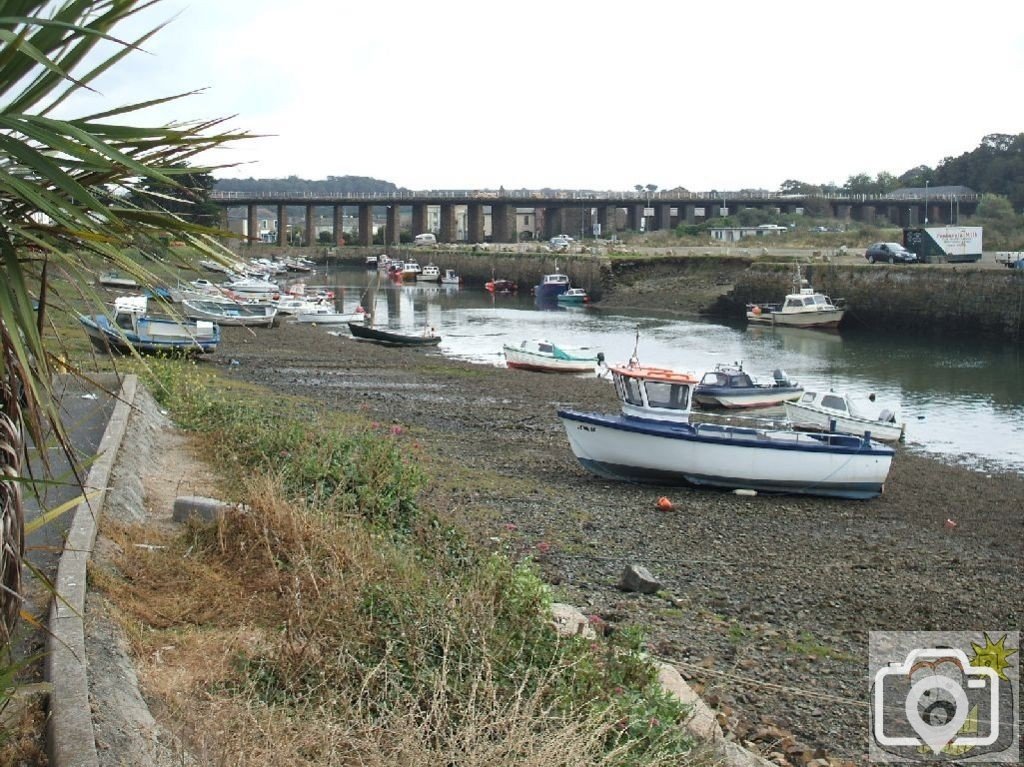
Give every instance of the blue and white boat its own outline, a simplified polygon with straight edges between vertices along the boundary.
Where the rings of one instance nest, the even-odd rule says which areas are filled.
[[[121,353],[168,353],[187,354],[210,353],[216,350],[220,340],[220,328],[216,323],[204,320],[191,320],[147,315],[147,300],[145,296],[133,296],[116,299],[112,318],[104,314],[90,315],[79,315],[79,319],[94,346],[102,351],[115,351]]]
[[[634,360],[628,365],[609,368],[621,403],[621,414],[615,415],[558,410],[574,454],[587,471],[608,479],[663,484],[688,484],[729,489],[860,499],[874,498],[882,493],[895,451],[864,436],[833,433],[805,433],[783,428],[765,428],[690,422],[693,394],[698,382],[695,376],[667,369],[640,365]]]
[[[536,299],[555,299],[559,295],[566,292],[571,287],[569,277],[565,274],[557,271],[550,274],[545,274],[542,278],[541,282],[535,287],[534,291]]]

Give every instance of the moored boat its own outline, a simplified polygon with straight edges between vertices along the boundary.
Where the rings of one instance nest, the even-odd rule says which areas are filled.
[[[791,429],[747,427],[713,423],[690,423],[691,405],[697,378],[687,373],[641,365],[634,360],[630,364],[609,369],[621,403],[621,414],[611,415],[565,410],[558,411],[574,454],[588,471],[608,479],[700,486],[857,499],[873,498],[882,493],[894,453],[892,448],[861,436],[799,432]]]
[[[432,263],[422,267],[421,271],[417,274],[415,276],[416,281],[431,282],[438,283],[441,278],[441,273],[439,267]]]
[[[120,353],[170,353],[185,354],[210,353],[216,350],[220,340],[220,328],[216,323],[205,320],[181,320],[173,318],[147,315],[147,299],[143,296],[131,296],[116,299],[112,317],[105,314],[79,315],[79,319],[94,346],[101,351],[114,351]]]
[[[845,313],[844,302],[840,299],[833,301],[830,297],[815,290],[802,278],[799,265],[797,265],[793,292],[786,295],[782,304],[770,303],[748,304],[746,308],[747,322],[810,328],[837,328]]]
[[[868,435],[873,439],[886,442],[895,442],[905,438],[906,425],[897,408],[879,408],[870,396],[867,403],[861,402],[846,393],[806,391],[798,401],[785,403],[786,417],[798,428]]]
[[[558,372],[575,373],[592,372],[605,360],[602,352],[593,353],[588,350],[559,346],[547,340],[539,339],[537,340],[524,340],[519,346],[503,345],[503,352],[508,367],[541,372]]]
[[[590,299],[586,291],[581,288],[571,287],[563,293],[557,295],[556,300],[559,305],[580,305],[589,303]]]
[[[784,402],[799,399],[804,391],[802,386],[789,380],[784,371],[777,369],[773,372],[773,381],[769,383],[758,383],[738,364],[729,365],[719,364],[715,369],[704,374],[694,391],[694,400],[697,404],[709,407],[738,408],[752,408],[778,406]]]
[[[493,278],[485,283],[485,289],[494,294],[510,294],[517,292],[517,285],[515,281],[504,279],[495,279]]]
[[[564,293],[571,287],[569,278],[566,274],[556,271],[556,272],[543,275],[541,281],[534,289],[535,296],[540,299],[556,298],[560,294]]]
[[[445,285],[457,285],[461,284],[461,278],[455,270],[450,268],[445,270],[440,279],[441,283]]]

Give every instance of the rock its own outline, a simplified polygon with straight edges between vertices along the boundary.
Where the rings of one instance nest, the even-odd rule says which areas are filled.
[[[661,587],[661,583],[654,578],[647,568],[641,565],[632,564],[634,565],[627,565],[620,578],[619,585],[620,590],[650,594],[656,593]]]

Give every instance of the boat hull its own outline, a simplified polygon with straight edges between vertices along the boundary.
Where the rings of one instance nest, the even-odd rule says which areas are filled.
[[[709,424],[667,423],[620,415],[615,416],[560,410],[558,414],[563,423],[573,452],[585,469],[599,476],[617,480],[666,484],[685,484],[732,489],[751,489],[764,492],[860,499],[868,499],[881,495],[893,455],[893,449],[851,435],[802,433],[723,427]]]
[[[757,314],[749,310],[746,315],[749,322],[760,324],[809,328],[837,328],[841,322],[845,313],[844,309],[803,312],[763,311]]]
[[[366,314],[361,312],[355,313],[332,313],[314,312],[306,313],[300,312],[295,315],[296,322],[304,324],[331,324],[362,323]]]
[[[805,390],[801,387],[756,387],[749,389],[738,389],[726,387],[706,387],[698,386],[694,394],[694,402],[706,407],[718,407],[732,409],[757,408],[778,406],[785,402],[799,399]]]
[[[348,326],[352,336],[358,339],[370,341],[381,344],[395,346],[437,346],[441,340],[440,336],[432,335],[409,335],[373,328],[360,323],[349,322]]]
[[[559,359],[552,355],[535,353],[511,346],[504,346],[504,353],[508,368],[527,370],[538,372],[571,373],[581,373],[594,372],[598,362],[596,357]]]
[[[905,425],[868,420],[826,411],[822,409],[810,407],[794,402],[785,403],[786,416],[797,428],[807,428],[827,432],[835,431],[848,434],[869,435],[871,439],[887,442],[898,442],[905,436]]]
[[[112,323],[105,315],[79,316],[81,323],[94,346],[101,351],[113,351],[123,354],[137,353],[142,354],[203,354],[215,352],[220,339],[219,328],[215,323],[209,333],[201,331],[196,324],[152,319],[140,319],[140,332],[120,328]]]
[[[257,327],[272,327],[277,320],[278,308],[270,304],[259,304],[253,305],[228,303],[213,301],[196,301],[186,298],[182,303],[185,315],[190,318],[211,321],[221,325]]]

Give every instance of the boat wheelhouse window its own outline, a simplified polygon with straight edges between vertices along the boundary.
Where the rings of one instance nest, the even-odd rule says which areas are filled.
[[[806,306],[812,306],[816,303],[814,297],[807,297],[803,299],[803,304]]]
[[[730,385],[737,388],[747,388],[755,386],[752,380],[747,373],[740,373],[733,376]]]
[[[787,307],[802,307],[802,300],[799,298],[790,298],[786,300],[785,305]]]
[[[826,296],[820,295],[815,295],[815,303],[822,305],[827,305],[829,302]]]
[[[822,407],[846,412],[847,408],[844,398],[834,395],[825,395],[822,399],[821,403]]]
[[[635,378],[624,376],[616,376],[616,385],[621,399],[630,404],[643,407],[644,404],[639,381]]]
[[[653,381],[647,381],[646,386],[649,407],[684,410],[688,408],[689,386]]]
[[[132,329],[132,319],[129,313],[118,313],[115,318],[117,326],[123,329],[130,330]]]
[[[728,380],[727,376],[723,373],[717,372],[707,372],[703,377],[701,381],[701,385],[714,386],[724,386],[727,384]]]
[[[552,353],[553,349],[552,345],[548,343],[538,343],[538,351],[545,353]]]

